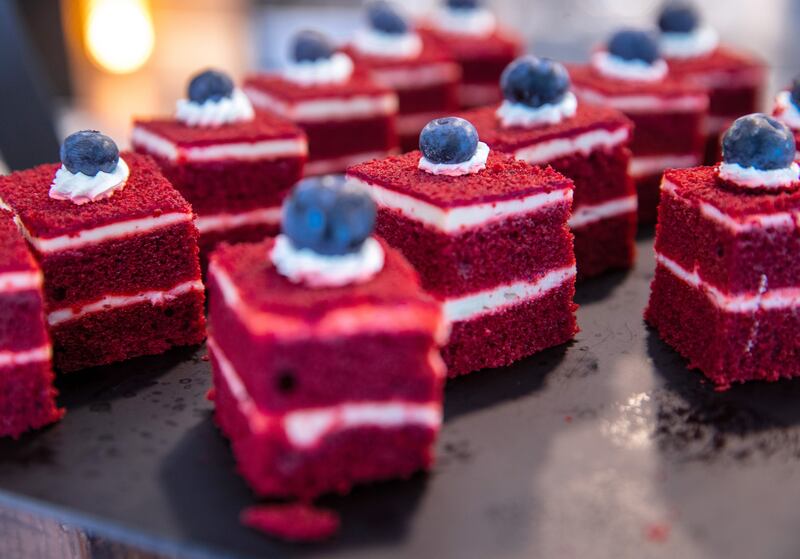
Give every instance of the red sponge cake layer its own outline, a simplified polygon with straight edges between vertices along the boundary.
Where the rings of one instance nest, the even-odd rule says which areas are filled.
[[[550,168],[538,168],[494,152],[489,155],[486,168],[476,174],[454,177],[431,175],[417,168],[421,156],[418,151],[361,165],[348,169],[348,180],[368,190],[379,206],[377,231],[392,245],[399,248],[420,273],[423,287],[443,302],[445,317],[452,326],[452,340],[443,352],[450,376],[511,362],[546,346],[564,342],[572,337],[576,330],[572,300],[575,276],[575,262],[571,235],[567,227],[572,198],[573,183]],[[558,299],[559,336],[525,335],[549,330],[551,297]],[[513,331],[525,316],[533,320],[524,331]]]
[[[0,436],[17,437],[29,429],[35,429],[59,420],[64,413],[55,404],[56,392],[54,388],[51,361],[52,348],[45,328],[42,292],[42,275],[11,218],[11,213],[0,210]]]
[[[311,289],[293,284],[277,272],[268,257],[275,241],[269,240],[261,243],[222,247],[213,254],[209,268],[210,333],[209,347],[214,369],[216,421],[231,440],[241,473],[257,492],[270,495],[310,497],[327,492],[345,492],[356,483],[406,476],[433,463],[432,447],[441,421],[441,395],[444,367],[437,352],[443,331],[439,306],[421,292],[415,272],[399,254],[385,245],[386,261],[383,270],[366,283],[336,288]]]
[[[44,274],[45,306],[54,341],[56,366],[65,371],[111,362],[119,359],[160,352],[173,345],[199,343],[204,337],[203,288],[200,278],[197,242],[198,235],[190,206],[171,186],[148,157],[124,152],[122,156],[131,170],[126,186],[110,198],[78,206],[69,201],[51,199],[47,194],[58,165],[46,165],[0,178],[0,197],[13,212]]]

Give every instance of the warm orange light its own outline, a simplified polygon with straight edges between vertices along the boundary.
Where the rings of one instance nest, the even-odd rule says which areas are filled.
[[[155,40],[155,35],[150,8],[147,0],[90,0],[84,29],[86,46],[93,61],[106,71],[119,74],[130,73],[138,69],[147,62],[153,51]]]

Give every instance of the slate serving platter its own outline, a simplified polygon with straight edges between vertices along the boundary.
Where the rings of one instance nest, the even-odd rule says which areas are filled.
[[[646,327],[641,318],[654,268],[651,238],[639,239],[637,269],[578,285],[580,334],[573,343],[544,352],[508,368],[477,373],[451,382],[446,389],[445,424],[438,446],[439,461],[432,474],[356,489],[352,494],[320,501],[342,514],[343,530],[337,539],[321,545],[291,545],[277,542],[239,525],[238,511],[258,501],[234,473],[234,464],[226,442],[213,425],[205,395],[211,381],[204,348],[185,349],[61,378],[61,403],[69,409],[63,423],[15,441],[0,441],[0,505],[48,516],[99,536],[156,552],[191,558],[319,557],[555,558],[732,557],[791,558],[800,554],[800,381],[739,386],[719,393]]]

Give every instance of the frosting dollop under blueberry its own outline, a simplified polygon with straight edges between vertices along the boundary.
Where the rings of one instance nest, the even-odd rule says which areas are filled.
[[[749,188],[784,188],[796,185],[800,176],[800,169],[794,161],[796,149],[794,135],[788,127],[778,120],[760,113],[755,113],[738,118],[725,133],[722,140],[723,160],[719,167],[719,177],[738,186]]]
[[[209,69],[194,75],[190,80],[187,92],[187,99],[178,99],[175,118],[188,126],[214,127],[237,122],[252,120],[255,115],[252,105],[242,91],[234,86],[233,80],[226,74],[220,71]]]
[[[773,115],[779,120],[795,131],[800,130],[800,75],[793,80],[791,88],[787,90],[781,91],[777,94],[775,101]]]
[[[661,52],[666,58],[679,59],[691,58],[706,55],[715,50],[718,44],[718,36],[715,30],[709,26],[701,24],[701,18],[693,3],[674,0],[664,5],[658,19],[658,25],[660,32],[659,40]]]
[[[445,117],[432,120],[421,131],[419,139],[419,146],[422,156],[418,165],[420,169],[432,174],[443,174],[453,176],[475,173],[485,168],[489,152],[488,146],[484,143],[479,141],[477,130],[469,121],[458,117]]]
[[[653,34],[647,31],[631,29],[624,29],[615,33],[608,42],[606,50],[597,52],[592,57],[592,63],[595,69],[601,73],[610,77],[629,80],[656,81],[663,79],[666,75],[668,70],[666,62],[661,58],[658,42]]]
[[[671,1],[664,5],[659,15],[658,22],[659,29],[663,32],[670,33],[680,33],[685,34],[690,33],[698,28],[700,19],[696,10],[691,3],[678,1]]]
[[[390,58],[409,59],[417,57],[422,50],[423,45],[421,37],[414,31],[406,18],[392,3],[381,0],[369,4],[366,11],[367,27],[359,30],[355,35],[353,45],[357,51],[367,55]]]
[[[515,59],[502,73],[500,83],[505,100],[497,110],[497,115],[504,126],[524,126],[529,127],[557,123],[574,115],[577,109],[577,101],[570,89],[571,82],[566,68],[561,64],[550,59],[528,55]]]
[[[304,86],[308,86],[331,83],[341,83],[349,80],[353,72],[353,63],[349,56],[342,52],[338,52],[326,36],[318,31],[300,31],[293,39],[291,51],[290,62],[283,74],[286,79]]]

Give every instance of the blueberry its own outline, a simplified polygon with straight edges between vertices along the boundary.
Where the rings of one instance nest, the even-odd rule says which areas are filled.
[[[792,84],[791,92],[791,99],[794,105],[800,108],[800,76],[796,76]]]
[[[294,62],[312,62],[323,59],[329,59],[334,54],[335,50],[327,37],[317,31],[305,30],[296,34],[293,43],[292,54]]]
[[[738,118],[724,134],[722,141],[723,160],[727,163],[736,163],[743,167],[752,167],[762,170],[780,169],[789,167],[794,160],[796,148],[793,134],[787,126],[774,118],[759,113],[755,113]]]
[[[609,53],[625,60],[640,60],[648,64],[651,64],[660,58],[659,48],[655,38],[651,33],[645,31],[626,29],[618,32],[614,34],[609,42],[608,47]]]
[[[208,100],[217,101],[223,98],[227,98],[231,97],[234,89],[234,84],[230,77],[226,74],[222,72],[214,70],[207,70],[194,75],[190,82],[188,90],[188,94],[190,101],[197,103],[203,103]]]
[[[463,10],[474,10],[480,7],[482,3],[481,0],[447,0],[447,5],[450,9]]]
[[[357,251],[371,234],[374,228],[376,217],[376,205],[369,195],[359,188],[344,183],[342,179],[333,179],[329,177],[320,179],[308,179],[295,186],[283,206],[282,230],[296,248],[301,249],[305,248],[324,255],[343,255]]]
[[[675,33],[690,33],[698,27],[699,21],[699,17],[697,12],[691,3],[678,1],[673,1],[666,4],[661,11],[658,21],[658,26],[662,32]]]
[[[561,64],[547,58],[539,58],[532,55],[528,55],[516,59],[505,69],[501,77],[500,84],[505,98],[510,101],[527,105],[534,108],[549,103],[559,102],[570,89],[570,79],[566,68]]]
[[[110,173],[115,170],[119,160],[119,149],[113,140],[97,131],[91,130],[84,130],[72,134],[65,139],[60,148],[60,158],[64,167],[72,173],[82,173],[88,176],[96,176],[99,171]]]
[[[404,16],[400,14],[394,6],[388,2],[379,0],[370,4],[367,9],[367,18],[372,28],[381,32],[391,34],[403,34],[408,32],[409,26]]]
[[[467,120],[456,117],[446,117],[430,121],[421,132],[419,142],[419,147],[426,159],[434,163],[449,164],[457,164],[468,160],[475,154],[478,143],[478,133],[474,126]]]

